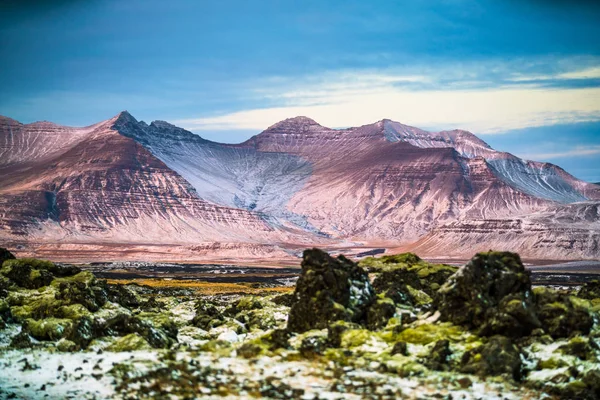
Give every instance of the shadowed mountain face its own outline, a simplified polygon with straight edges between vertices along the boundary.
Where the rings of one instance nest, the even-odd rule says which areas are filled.
[[[284,257],[298,246],[314,244],[418,248],[423,255],[456,256],[490,248],[511,249],[536,258],[597,258],[600,254],[600,221],[597,204],[600,199],[600,186],[579,181],[555,165],[522,160],[510,154],[496,151],[471,133],[458,130],[433,133],[386,120],[360,127],[338,130],[329,129],[304,116],[283,120],[238,146],[214,143],[160,120],[146,124],[123,112],[114,118],[86,128],[68,128],[45,122],[24,125],[7,118],[0,118],[0,238],[17,243],[81,243],[191,245],[215,242],[224,243],[242,259],[249,252],[260,258],[264,251]]]

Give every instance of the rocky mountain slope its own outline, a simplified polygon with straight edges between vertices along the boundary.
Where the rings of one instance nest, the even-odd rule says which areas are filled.
[[[124,112],[111,119],[85,128],[68,128],[45,122],[24,125],[8,118],[0,118],[0,238],[27,247],[34,243],[50,246],[73,244],[72,250],[91,244],[140,246],[153,245],[179,246],[170,255],[200,247],[204,256],[209,256],[208,243],[220,243],[212,249],[214,254],[227,250],[232,257],[287,257],[299,246],[315,243],[332,247],[417,247],[421,254],[459,257],[474,250],[494,248],[517,250],[531,258],[598,258],[600,254],[600,220],[598,213],[600,186],[579,181],[555,165],[524,160],[507,153],[498,152],[471,133],[462,130],[429,132],[388,120],[359,127],[337,130],[327,128],[308,118],[298,117],[281,121],[243,143],[234,145],[216,143],[160,120],[147,124]]]

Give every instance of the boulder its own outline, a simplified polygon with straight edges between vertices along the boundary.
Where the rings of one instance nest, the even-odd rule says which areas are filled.
[[[527,335],[533,330],[541,326],[535,312],[534,297],[532,291],[529,273],[525,269],[518,254],[506,252],[478,253],[470,262],[449,278],[447,282],[440,288],[436,300],[436,306],[441,313],[442,319],[476,330],[480,335],[487,336],[498,334],[514,337],[519,337]]]
[[[577,294],[577,297],[590,300],[596,299],[600,299],[600,280],[594,280],[585,283],[580,289]]]
[[[7,260],[16,259],[16,257],[8,250],[6,248],[0,247],[0,267],[2,267],[3,262]]]
[[[586,306],[587,301],[557,291],[546,287],[539,287],[534,290],[537,314],[545,331],[554,338],[559,338],[568,337],[574,334],[588,334],[593,325],[594,321],[592,316]]]
[[[373,286],[376,292],[392,299],[399,304],[406,304],[416,306],[424,306],[431,302],[431,298],[435,297],[438,289],[452,275],[456,272],[458,268],[450,265],[428,263],[412,253],[405,253],[401,254],[385,256],[377,258],[370,257],[363,260],[358,264],[374,275]],[[427,297],[430,301],[422,301]]]
[[[512,342],[509,338],[497,335],[492,337],[483,345],[464,353],[461,362],[460,372],[477,375],[482,377],[489,376],[505,375],[519,381],[521,374],[521,369],[522,363],[519,350]]]
[[[367,273],[355,263],[341,255],[336,258],[319,249],[304,250],[302,265],[302,271],[294,292],[295,299],[290,309],[287,328],[292,332],[303,332],[313,329],[326,329],[333,321],[364,322],[368,308],[375,300],[375,293],[369,281]]]

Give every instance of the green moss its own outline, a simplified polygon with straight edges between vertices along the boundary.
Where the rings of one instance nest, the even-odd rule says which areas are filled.
[[[57,314],[64,318],[75,320],[85,317],[89,317],[93,315],[87,308],[80,304],[71,304],[73,305],[63,306],[59,308]]]
[[[34,269],[41,270],[51,270],[54,268],[55,264],[50,261],[32,258],[21,258],[19,259],[13,259],[4,261],[0,273],[5,274],[5,272],[12,268],[20,268],[24,266],[29,266]]]
[[[24,325],[31,336],[39,340],[58,340],[68,336],[71,332],[73,328],[73,323],[70,319],[49,318],[39,320],[27,319]]]
[[[395,373],[403,377],[418,376],[428,372],[428,369],[423,365],[416,361],[413,357],[396,354],[384,360],[383,363],[385,366],[387,371]]]
[[[30,318],[35,319],[39,319],[58,316],[58,310],[63,306],[63,302],[55,298],[56,291],[49,287],[45,287],[38,290],[20,290],[17,292],[11,292],[6,300],[11,307],[11,314],[18,322],[22,322],[26,319]]]
[[[337,348],[329,348],[324,351],[323,356],[326,359],[332,361],[341,366],[348,366],[352,365],[355,360],[351,351],[347,349]]]
[[[138,334],[133,333],[128,335],[121,337],[114,342],[106,348],[107,351],[118,352],[127,351],[144,350],[148,350],[152,348],[148,342]]]
[[[427,344],[446,339],[452,341],[457,341],[466,340],[465,332],[461,327],[447,323],[442,323],[438,324],[424,324],[408,328],[404,330],[395,336],[395,340],[402,341],[414,344]]]
[[[557,358],[552,357],[544,360],[540,360],[538,363],[538,368],[543,369],[555,369],[568,366],[568,362],[567,364],[563,359]]]
[[[421,306],[428,305],[432,303],[433,303],[433,299],[423,291],[416,289],[409,285],[407,285],[406,288],[411,297],[413,302],[415,306]]]
[[[56,347],[59,351],[64,352],[73,352],[78,350],[79,346],[75,343],[69,340],[63,339],[61,339],[56,345]]]

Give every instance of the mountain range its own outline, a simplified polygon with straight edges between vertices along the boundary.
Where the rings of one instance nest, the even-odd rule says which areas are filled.
[[[221,262],[291,260],[306,246],[319,246],[352,254],[376,249],[411,250],[425,257],[469,258],[475,251],[493,249],[514,250],[531,259],[600,259],[600,186],[578,180],[556,165],[520,159],[512,154],[497,151],[468,131],[458,130],[430,132],[389,120],[347,129],[329,129],[306,117],[287,118],[241,144],[218,144],[163,121],[141,122],[125,111],[110,119],[85,128],[73,128],[46,122],[25,124],[0,116],[0,241],[21,253],[67,260],[211,260]]]

